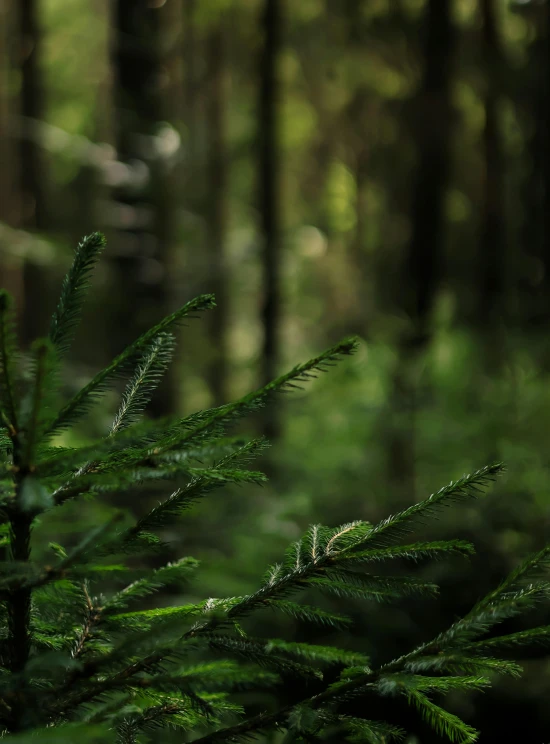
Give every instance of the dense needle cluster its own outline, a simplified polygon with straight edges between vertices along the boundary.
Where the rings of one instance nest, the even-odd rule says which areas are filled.
[[[454,501],[469,499],[502,470],[497,463],[449,484],[426,499],[374,525],[359,520],[334,528],[315,525],[266,574],[255,593],[172,607],[150,608],[150,595],[166,587],[186,584],[198,564],[187,556],[156,569],[147,568],[147,556],[163,554],[162,529],[182,518],[189,506],[213,490],[232,483],[261,483],[265,477],[247,466],[265,447],[263,440],[244,441],[229,434],[236,420],[268,403],[273,394],[295,386],[354,350],[355,340],[346,340],[238,401],[182,418],[146,421],[140,417],[171,359],[177,324],[215,305],[211,295],[199,296],[143,334],[65,404],[59,405],[60,365],[72,342],[91,271],[105,244],[97,232],[80,243],[51,322],[49,338],[37,340],[27,354],[18,350],[11,299],[0,292],[0,545],[0,728],[7,741],[111,742],[165,741],[162,729],[182,732],[170,741],[244,742],[280,729],[288,742],[323,740],[379,743],[402,739],[405,733],[389,721],[377,720],[375,707],[365,705],[364,718],[349,714],[345,704],[362,696],[403,696],[440,734],[458,742],[474,741],[478,733],[442,706],[443,695],[451,691],[478,691],[488,686],[495,673],[519,676],[522,667],[503,656],[508,648],[550,639],[550,626],[501,636],[494,627],[548,597],[549,585],[540,570],[549,564],[549,547],[529,557],[493,591],[438,636],[381,667],[373,667],[364,653],[248,635],[245,618],[266,609],[292,616],[298,622],[345,628],[349,619],[301,602],[299,593],[308,588],[345,598],[386,601],[408,594],[435,595],[438,587],[415,578],[381,575],[378,566],[393,559],[420,560],[474,551],[465,541],[407,542],[415,523]],[[69,549],[50,542],[50,557],[33,559],[33,539],[44,529],[42,515],[75,499],[153,488],[166,487],[165,498],[131,524],[115,519],[89,530],[81,541]],[[60,435],[85,415],[109,387],[123,378],[127,384],[110,430],[94,445],[78,448],[56,445]],[[253,715],[247,713],[246,692],[273,691],[292,677],[315,680],[314,692],[305,692],[299,701]]]

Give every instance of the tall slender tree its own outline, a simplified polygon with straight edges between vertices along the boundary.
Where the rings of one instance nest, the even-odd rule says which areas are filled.
[[[43,119],[44,111],[44,90],[39,60],[41,51],[41,32],[38,17],[38,0],[21,0],[15,4],[17,14],[20,68],[21,72],[20,107],[23,135],[20,140],[19,149],[21,186],[23,202],[22,216],[25,226],[40,228],[45,225],[46,219],[45,195],[44,190],[41,152],[35,137],[29,136],[35,124]]]
[[[280,343],[279,339],[281,315],[280,257],[280,205],[278,192],[280,153],[277,120],[280,89],[277,73],[277,60],[281,43],[282,0],[265,0],[261,22],[263,44],[260,65],[259,130],[259,174],[261,229],[263,241],[262,261],[263,265],[263,300],[262,315],[264,334],[262,357],[262,379],[265,383],[275,375],[280,357]],[[277,414],[273,411],[265,417],[265,435],[272,439],[277,435],[278,427]]]
[[[115,354],[144,329],[161,308],[169,311],[173,211],[162,152],[158,145],[159,124],[167,118],[165,91],[169,84],[163,45],[168,9],[166,4],[149,2],[145,0],[117,0],[114,6],[113,62],[115,75],[116,126],[115,133],[118,158],[126,166],[125,175],[114,193],[119,230],[116,254],[113,259],[114,282],[118,289],[113,322],[118,331],[113,337]],[[174,410],[176,398],[173,382],[151,401],[150,411],[158,416]]]
[[[423,68],[421,85],[413,105],[414,111],[414,136],[417,154],[417,163],[412,189],[411,234],[403,263],[402,280],[400,284],[401,309],[407,317],[408,323],[398,339],[398,352],[393,381],[393,406],[396,419],[391,431],[389,446],[389,473],[399,490],[406,492],[408,497],[414,492],[414,442],[416,385],[411,378],[415,362],[429,343],[431,315],[441,271],[441,259],[444,244],[445,202],[450,170],[452,117],[451,94],[452,75],[456,41],[456,32],[453,22],[453,0],[428,0],[425,11],[422,62]]]
[[[544,207],[542,217],[542,238],[543,252],[548,262],[547,279],[550,284],[550,144],[548,136],[543,136],[541,144],[541,156],[543,164],[543,199]],[[548,72],[550,65],[550,3],[546,2],[544,6],[545,14],[542,25],[545,30],[542,34],[543,52],[545,63],[542,68],[546,70],[546,75],[543,76],[540,87],[541,91],[540,99],[541,103],[541,131],[547,134],[550,130],[550,76]]]
[[[540,89],[540,110],[541,130],[547,134],[550,129],[550,76],[548,72],[550,65],[550,3],[546,2],[543,7],[544,14],[541,33],[544,63],[542,66],[546,73],[542,78]],[[541,156],[543,164],[543,204],[544,202],[542,233],[542,243],[544,247],[544,254],[548,258],[549,268],[547,275],[550,282],[550,145],[548,136],[543,137],[541,143]]]
[[[195,152],[198,123],[196,102],[197,96],[197,71],[196,66],[197,44],[196,21],[195,17],[196,9],[196,0],[184,0],[183,9],[183,43],[184,51],[183,55],[184,73],[184,102],[185,120],[188,137],[188,161],[192,158]]]
[[[20,226],[29,230],[44,230],[47,226],[47,213],[43,155],[36,133],[39,126],[44,117],[44,88],[41,72],[40,60],[42,37],[39,19],[39,0],[19,0],[14,5],[16,17],[17,59],[20,70],[21,83],[19,96],[20,136],[17,150],[19,162],[18,174],[20,191]],[[25,299],[21,320],[22,339],[27,343],[38,334],[44,331],[41,325],[41,316],[34,311],[44,293],[44,284],[40,269],[30,260],[26,260],[23,267],[23,291]]]
[[[541,329],[545,337],[550,313],[548,298],[550,291],[550,147],[548,133],[550,126],[550,77],[548,73],[550,62],[550,2],[538,4],[533,3],[521,8],[533,31],[528,49],[529,57],[528,75],[520,78],[522,111],[527,124],[526,128],[527,160],[521,198],[522,208],[522,245],[524,249],[518,257],[522,264],[524,279],[522,288],[523,314],[522,320],[532,332],[534,326]],[[525,265],[531,268],[528,277],[524,275]],[[550,366],[550,360],[543,360],[546,367]],[[525,253],[530,258],[525,262]]]
[[[14,96],[10,94],[13,57],[13,7],[7,1],[0,4],[0,273],[3,285],[15,296],[19,306],[23,305],[22,296],[22,277],[21,262],[9,253],[10,248],[7,231],[1,229],[4,224],[13,228],[19,225],[19,208],[17,196],[16,179],[17,158],[13,155],[18,150],[15,146],[15,123]]]
[[[507,256],[506,243],[506,215],[504,179],[505,167],[500,116],[500,105],[502,100],[503,84],[506,75],[505,58],[497,22],[496,6],[494,0],[481,0],[483,62],[485,71],[485,124],[483,134],[484,162],[484,197],[481,224],[479,250],[479,303],[478,324],[483,329],[491,328],[490,338],[495,339],[495,331],[504,310],[503,304],[505,296]],[[496,361],[497,347],[493,342],[491,360]]]
[[[227,400],[227,336],[229,291],[227,271],[226,240],[227,223],[228,155],[226,139],[226,103],[227,91],[226,46],[224,23],[226,19],[223,17],[215,21],[215,26],[210,32],[208,41],[209,93],[208,105],[209,143],[208,169],[209,173],[208,230],[210,268],[209,273],[209,285],[216,298],[217,309],[211,316],[211,336],[214,348],[210,366],[210,385],[216,404],[221,404]]]
[[[11,103],[9,93],[9,71],[10,65],[8,48],[9,38],[9,20],[7,3],[3,3],[0,7],[0,221],[11,224],[13,216],[12,214],[13,186],[12,180],[13,166],[12,150],[10,141],[12,125],[11,118]]]
[[[440,260],[443,252],[446,194],[449,177],[452,116],[451,98],[452,69],[456,39],[456,33],[452,18],[453,0],[428,0],[426,9],[422,83],[417,100],[416,139],[418,161],[413,191],[413,202],[411,220],[411,236],[405,261],[408,288],[405,297],[407,311],[412,321],[412,345],[421,345],[426,341],[429,330],[429,322],[440,273]]]

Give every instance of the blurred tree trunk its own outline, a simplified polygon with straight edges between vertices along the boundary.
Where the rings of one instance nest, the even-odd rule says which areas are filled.
[[[39,6],[38,0],[19,0],[15,3],[16,17],[17,54],[21,77],[19,108],[21,123],[18,129],[20,136],[18,151],[19,163],[18,174],[20,186],[21,210],[20,227],[29,230],[44,230],[47,226],[47,210],[45,196],[43,161],[37,127],[44,117],[44,90],[40,71],[41,35],[38,16]],[[43,323],[43,314],[36,310],[42,306],[46,286],[40,267],[26,259],[23,269],[23,284],[24,304],[21,320],[21,331],[23,342],[27,344],[46,330]]]
[[[370,299],[374,295],[373,264],[367,243],[368,227],[368,195],[369,175],[371,171],[371,161],[373,134],[370,124],[373,108],[370,104],[368,89],[360,84],[348,108],[346,126],[353,149],[353,159],[352,168],[355,174],[356,192],[356,222],[351,244],[350,257],[355,277],[353,309],[350,314],[352,322],[346,331],[366,337],[368,333],[368,321],[372,314],[373,307]],[[355,23],[354,28],[357,33],[358,27]]]
[[[216,309],[210,314],[211,339],[214,347],[209,370],[210,385],[216,406],[228,401],[227,379],[228,375],[227,350],[228,306],[229,294],[226,249],[228,169],[228,156],[226,140],[226,102],[227,94],[226,43],[224,28],[224,18],[222,17],[211,32],[208,41],[209,87],[208,116],[210,143],[208,157],[209,181],[210,185],[207,207],[209,214],[208,225],[209,239],[209,290],[216,295]]]
[[[89,158],[82,158],[74,178],[64,188],[60,197],[64,204],[62,219],[63,231],[70,235],[71,244],[76,246],[83,236],[98,230],[102,231],[106,230],[105,219],[107,210],[102,208],[110,199],[110,188],[103,177],[101,167],[97,160]],[[98,84],[93,115],[93,128],[89,135],[92,142],[114,144],[112,105],[112,79],[109,55],[109,36],[107,32],[103,48],[94,63],[98,73]],[[90,4],[95,17],[94,22],[98,21],[107,25],[110,13],[111,0],[91,0]],[[109,360],[107,348],[103,360],[106,365]]]
[[[188,135],[188,147],[189,159],[192,164],[196,149],[197,131],[198,127],[197,122],[196,99],[197,73],[196,67],[197,45],[195,22],[196,0],[184,0],[183,13],[184,35],[183,40],[184,50],[183,54],[184,70],[184,100],[185,118]]]
[[[15,226],[13,209],[14,205],[13,183],[12,132],[13,127],[12,106],[12,101],[9,95],[10,87],[10,57],[8,49],[10,30],[8,6],[5,2],[0,5],[0,220],[10,225]]]
[[[372,288],[369,281],[369,269],[367,237],[368,221],[367,211],[368,207],[368,197],[367,192],[370,161],[369,154],[369,149],[366,142],[361,144],[355,154],[356,204],[356,218],[355,233],[352,248],[352,258],[357,275],[356,280],[357,306],[354,320],[355,328],[349,330],[366,337],[369,313],[369,306],[365,296],[367,291]]]
[[[454,59],[456,34],[452,20],[452,0],[428,0],[425,13],[425,38],[423,50],[423,71],[421,87],[414,105],[417,158],[416,174],[413,185],[413,196],[411,220],[411,235],[404,262],[400,291],[406,326],[400,333],[393,385],[393,422],[390,426],[389,459],[388,465],[390,479],[396,487],[396,491],[409,499],[414,497],[415,465],[415,411],[417,404],[416,366],[430,340],[430,327],[435,295],[440,277],[440,261],[444,245],[445,203],[450,167],[450,144],[452,120],[451,98],[452,66]]]
[[[121,349],[170,310],[170,290],[173,205],[166,161],[159,135],[159,125],[167,116],[168,73],[164,61],[163,45],[169,16],[169,4],[153,4],[146,0],[117,0],[114,7],[114,44],[115,100],[117,109],[115,119],[115,135],[118,158],[126,167],[115,191],[116,221],[119,229],[112,261],[113,281],[112,355],[119,353]],[[149,406],[150,413],[158,416],[173,412],[176,406],[176,394],[173,375],[163,382]]]
[[[200,7],[197,0],[184,0],[182,11],[183,34],[181,48],[183,80],[179,95],[182,99],[182,115],[185,133],[184,154],[180,166],[182,200],[186,215],[191,218],[186,223],[185,241],[195,246],[195,250],[186,254],[185,261],[187,267],[185,285],[194,294],[213,291],[208,274],[210,266],[209,247],[210,191],[212,184],[209,165],[211,124],[210,119],[211,88],[213,84],[211,68],[214,64],[209,51],[209,27],[214,21],[205,22],[200,16]],[[208,377],[208,360],[205,355],[206,368],[203,376]]]
[[[70,212],[67,216],[67,227],[70,234],[72,244],[76,246],[83,236],[95,231],[101,229],[100,220],[96,207],[100,186],[97,167],[92,163],[83,162],[68,187],[68,199]]]
[[[538,52],[535,56],[537,69],[536,70],[537,90],[535,96],[535,129],[532,142],[533,178],[532,198],[526,206],[526,219],[534,223],[533,243],[539,263],[539,271],[541,278],[536,293],[540,310],[538,314],[542,322],[544,351],[541,362],[546,371],[550,370],[550,353],[547,342],[547,329],[550,316],[550,133],[550,3],[546,2],[537,8],[540,20],[540,32],[537,36],[536,47]]]
[[[550,3],[546,2],[543,8],[546,14],[544,26],[546,34],[542,36],[542,42],[544,46],[544,57],[546,64],[541,67],[546,71],[540,87],[540,130],[542,134],[541,141],[541,160],[543,164],[543,175],[542,179],[543,201],[544,206],[542,214],[542,252],[546,259],[546,274],[548,290],[546,297],[550,295],[550,139],[548,135],[550,131],[550,76],[549,72],[550,62]]]
[[[505,61],[496,18],[496,8],[494,0],[481,0],[482,28],[482,57],[486,73],[485,88],[485,123],[483,138],[485,169],[483,185],[483,203],[479,250],[479,296],[477,326],[481,331],[485,352],[485,360],[492,370],[501,356],[500,333],[505,310],[507,257],[506,242],[505,169],[499,107],[502,99],[503,78],[506,74]]]
[[[406,274],[405,308],[411,321],[411,335],[409,339],[412,346],[422,348],[429,340],[430,317],[440,275],[440,259],[443,253],[446,193],[448,184],[451,158],[450,145],[452,118],[451,100],[452,64],[454,60],[455,36],[452,20],[452,0],[429,0],[426,12],[426,35],[424,49],[424,65],[422,86],[417,103],[416,139],[418,158],[413,194],[412,231],[405,264]]]
[[[525,95],[523,107],[529,123],[529,130],[526,135],[529,161],[529,167],[523,183],[522,196],[523,217],[522,222],[522,242],[524,249],[520,258],[523,265],[518,267],[523,280],[522,289],[522,320],[526,330],[540,329],[545,339],[550,318],[550,196],[550,139],[548,133],[550,129],[550,77],[548,73],[550,54],[550,3],[546,2],[530,9],[532,24],[538,29],[529,46],[528,86],[521,80]],[[531,260],[525,263],[525,254]],[[550,367],[550,361],[544,365]]]
[[[14,228],[18,226],[20,221],[16,177],[16,158],[13,154],[17,151],[14,98],[10,93],[12,89],[11,80],[13,61],[13,6],[4,1],[0,6],[0,222]],[[21,259],[13,255],[8,240],[8,233],[0,230],[0,286],[8,290],[15,298],[17,307],[22,307],[23,292]]]
[[[260,64],[259,137],[259,175],[261,227],[263,242],[263,298],[262,317],[264,332],[262,356],[262,379],[263,385],[277,376],[280,357],[280,321],[281,317],[280,258],[279,168],[280,154],[277,120],[278,112],[279,88],[277,76],[277,60],[281,42],[281,0],[264,0],[264,9],[262,21],[263,48]],[[264,411],[264,435],[270,439],[276,438],[279,431],[279,423],[275,407],[271,406]]]
[[[34,123],[42,121],[44,110],[43,88],[39,63],[41,48],[41,34],[37,16],[38,4],[37,0],[19,0],[16,4],[17,11],[19,47],[19,57],[21,73],[20,110],[22,118],[22,134],[19,148],[21,185],[23,204],[22,219],[26,227],[42,228],[46,221],[42,163],[42,154],[36,139]]]
[[[487,377],[493,378],[499,374],[505,360],[505,342],[508,325],[506,301],[508,296],[507,272],[509,257],[507,247],[508,226],[505,199],[505,157],[500,112],[506,81],[509,75],[497,21],[497,3],[493,0],[481,0],[482,38],[482,58],[485,75],[485,124],[483,134],[484,176],[482,184],[483,200],[479,239],[478,290],[478,316],[475,323],[480,347],[480,376],[475,383],[472,397],[477,399],[478,410],[483,408],[483,395]],[[499,424],[497,420],[487,422],[484,428],[487,441],[491,443],[487,454],[489,462],[499,458],[498,446]]]

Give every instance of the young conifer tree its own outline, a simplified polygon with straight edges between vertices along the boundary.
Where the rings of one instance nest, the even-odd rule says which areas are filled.
[[[454,742],[474,742],[478,733],[442,706],[438,698],[454,690],[473,692],[485,689],[495,673],[519,676],[522,667],[505,657],[507,649],[550,639],[550,626],[501,636],[494,627],[548,597],[549,583],[540,577],[549,560],[549,547],[528,558],[463,617],[417,648],[377,668],[363,654],[335,648],[250,636],[246,631],[247,617],[266,608],[306,623],[345,628],[348,619],[300,602],[300,592],[309,587],[344,598],[385,601],[407,594],[435,595],[437,586],[416,579],[378,575],[377,565],[395,559],[419,560],[473,552],[465,541],[410,542],[407,538],[418,520],[434,515],[440,507],[473,497],[502,470],[500,464],[488,466],[447,485],[424,500],[374,525],[359,520],[334,528],[315,525],[265,575],[255,593],[166,608],[144,608],[144,600],[164,587],[183,584],[198,567],[194,558],[184,557],[154,570],[137,561],[166,548],[158,534],[166,525],[182,518],[187,508],[213,490],[231,483],[262,483],[265,477],[247,466],[264,448],[263,440],[242,441],[228,436],[233,423],[266,404],[273,395],[311,377],[355,349],[355,340],[346,340],[238,401],[180,419],[145,421],[139,417],[172,357],[176,324],[215,305],[212,296],[200,296],[147,331],[63,405],[58,404],[59,370],[76,328],[89,275],[105,244],[97,232],[81,241],[64,283],[47,339],[37,340],[26,357],[17,348],[11,299],[0,293],[0,339],[1,451],[0,508],[3,554],[0,564],[0,729],[8,742],[111,742],[166,741],[166,728],[178,733],[169,741],[244,742],[282,730],[284,742],[319,742],[329,731],[333,741],[382,743],[401,739],[405,734],[390,721],[378,720],[372,696],[403,696],[441,735]],[[43,529],[43,515],[79,498],[146,488],[164,483],[168,496],[130,525],[119,518],[93,528],[70,550],[52,542],[50,559],[34,558],[32,545]],[[77,448],[55,445],[53,438],[78,422],[119,377],[128,381],[111,428],[94,445]],[[246,694],[268,689],[276,701],[278,687],[294,677],[314,680],[313,689],[294,702],[251,715]],[[348,714],[346,703],[368,694],[362,718]]]

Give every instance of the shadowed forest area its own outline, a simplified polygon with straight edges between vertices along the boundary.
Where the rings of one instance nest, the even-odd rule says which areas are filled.
[[[179,330],[176,362],[148,407],[149,415],[185,414],[232,400],[351,334],[360,336],[359,353],[240,425],[242,431],[264,434],[273,443],[262,463],[270,482],[216,492],[165,535],[177,555],[190,553],[201,559],[201,583],[189,587],[193,599],[247,593],[267,564],[312,523],[335,525],[354,519],[377,521],[470,471],[501,460],[508,470],[483,498],[445,511],[421,533],[430,539],[462,538],[473,541],[477,555],[415,566],[416,575],[442,586],[438,599],[404,599],[388,604],[351,602],[355,626],[338,641],[380,663],[437,634],[491,588],[527,554],[548,542],[550,505],[550,1],[541,0],[0,0],[0,284],[15,296],[21,338],[27,343],[46,330],[72,251],[83,235],[99,229],[108,238],[104,261],[97,273],[64,385],[69,396],[151,324],[200,293],[215,293],[217,307]],[[540,744],[550,740],[550,661],[547,650],[532,651],[523,679],[501,678],[491,691],[469,696],[449,693],[447,707],[482,732],[480,744],[509,740]],[[390,700],[385,715],[414,734],[407,744],[430,744],[441,741],[408,706]],[[84,445],[107,429],[119,398],[109,392],[103,409],[58,442]],[[263,633],[322,643],[339,634],[333,630],[304,631],[267,613],[258,623]],[[119,506],[139,512],[143,505],[122,498],[79,502],[77,514],[95,522]],[[527,619],[507,620],[506,630],[550,623],[550,608],[541,606]],[[55,515],[48,518],[61,536],[70,526]],[[336,598],[324,602],[334,612],[340,605]],[[276,733],[265,742],[287,741]]]

